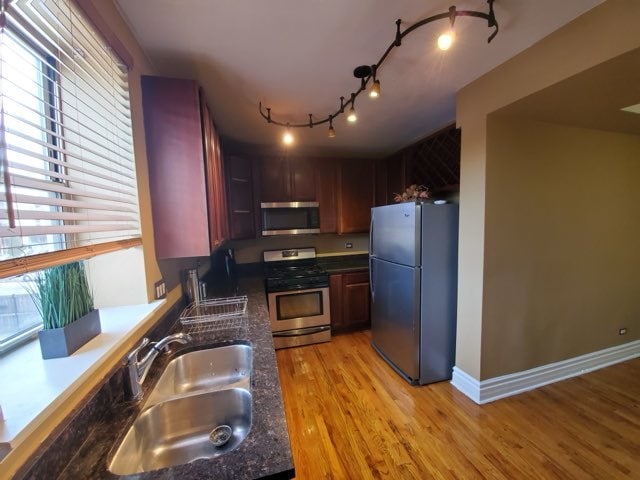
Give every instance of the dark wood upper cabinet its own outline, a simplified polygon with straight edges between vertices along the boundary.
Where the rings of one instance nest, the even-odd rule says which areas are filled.
[[[375,206],[380,206],[390,204],[388,189],[388,181],[387,164],[384,159],[377,159],[375,162]]]
[[[376,188],[387,188],[384,194],[376,192],[376,204],[384,204],[393,203],[394,194],[401,193],[411,184],[423,185],[429,188],[434,198],[446,198],[450,194],[459,191],[460,175],[460,152],[461,130],[450,125],[384,159],[383,163],[379,164],[377,170]],[[383,179],[386,175],[386,185]]]
[[[316,201],[315,174],[313,162],[302,158],[262,158],[257,162],[260,170],[260,202],[267,202]]]
[[[291,193],[288,163],[287,159],[261,159],[256,163],[259,167],[260,199],[261,202],[273,202],[290,201]]]
[[[220,144],[211,116],[203,102],[197,83],[190,80],[143,76],[141,80],[142,86],[145,130],[156,256],[160,258],[207,256],[224,241],[227,235],[227,219]]]
[[[374,162],[367,159],[348,160],[341,161],[338,173],[338,233],[365,233],[369,231],[371,209],[374,205]]]
[[[252,161],[241,157],[234,156],[225,158],[225,166],[229,198],[228,197],[229,211],[230,239],[247,239],[256,238],[254,200],[253,189],[254,191],[253,178]]]
[[[291,193],[292,201],[317,201],[315,179],[315,170],[313,161],[303,159],[291,159],[289,162],[290,171]]]
[[[338,163],[332,159],[318,159],[315,166],[316,172],[315,177],[316,185],[315,189],[317,194],[315,199],[319,202],[320,228],[321,233],[336,233],[338,224],[337,209],[337,173]]]
[[[207,190],[207,203],[210,247],[212,251],[216,250],[229,238],[227,209],[222,152],[218,135],[209,109],[201,93],[200,103],[202,120]]]

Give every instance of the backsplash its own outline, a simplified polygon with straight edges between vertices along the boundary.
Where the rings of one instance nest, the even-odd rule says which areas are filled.
[[[237,240],[230,242],[229,247],[234,249],[235,259],[237,264],[258,263],[262,262],[262,254],[264,250],[274,250],[290,248],[315,247],[318,254],[328,254],[332,253],[347,254],[368,252],[369,235],[365,234],[340,235],[324,234],[320,235],[278,236],[247,240]],[[346,243],[351,243],[353,248],[346,248]]]

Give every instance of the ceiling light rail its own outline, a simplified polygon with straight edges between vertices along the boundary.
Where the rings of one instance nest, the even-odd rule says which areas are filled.
[[[301,123],[282,122],[272,119],[271,108],[267,107],[263,109],[262,102],[259,103],[259,111],[261,115],[268,123],[287,128],[288,138],[290,138],[290,128],[312,128],[318,125],[329,123],[328,137],[332,138],[336,136],[332,120],[345,112],[345,108],[349,107],[347,117],[350,123],[356,122],[355,100],[358,95],[367,89],[367,84],[372,80],[372,85],[369,92],[370,98],[376,98],[380,96],[380,82],[377,77],[377,73],[386,58],[393,49],[401,46],[403,39],[412,32],[423,26],[439,20],[448,19],[453,30],[456,17],[476,17],[487,21],[488,27],[495,29],[488,38],[487,43],[491,42],[498,33],[499,27],[494,12],[493,6],[494,0],[487,0],[489,11],[485,12],[466,10],[457,10],[455,6],[451,6],[446,12],[428,17],[413,24],[401,32],[401,19],[396,20],[396,34],[394,39],[376,64],[359,66],[354,69],[354,76],[361,80],[359,89],[349,95],[349,99],[345,101],[345,96],[340,96],[340,108],[323,119],[313,121],[313,114],[309,113],[309,122]],[[453,38],[449,38],[438,41],[448,47],[441,49],[447,49]]]

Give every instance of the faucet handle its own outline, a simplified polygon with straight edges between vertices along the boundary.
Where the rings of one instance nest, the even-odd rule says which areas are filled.
[[[128,354],[125,356],[126,364],[131,364],[136,362],[137,360],[137,356],[140,351],[141,350],[149,344],[149,338],[145,337],[141,341],[140,345],[133,350]]]

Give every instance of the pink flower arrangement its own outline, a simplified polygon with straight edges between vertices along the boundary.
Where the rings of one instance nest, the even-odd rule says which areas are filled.
[[[428,199],[430,195],[429,189],[423,185],[412,184],[408,187],[405,190],[402,194],[394,194],[394,201],[399,203],[402,202],[412,202],[412,201]]]

